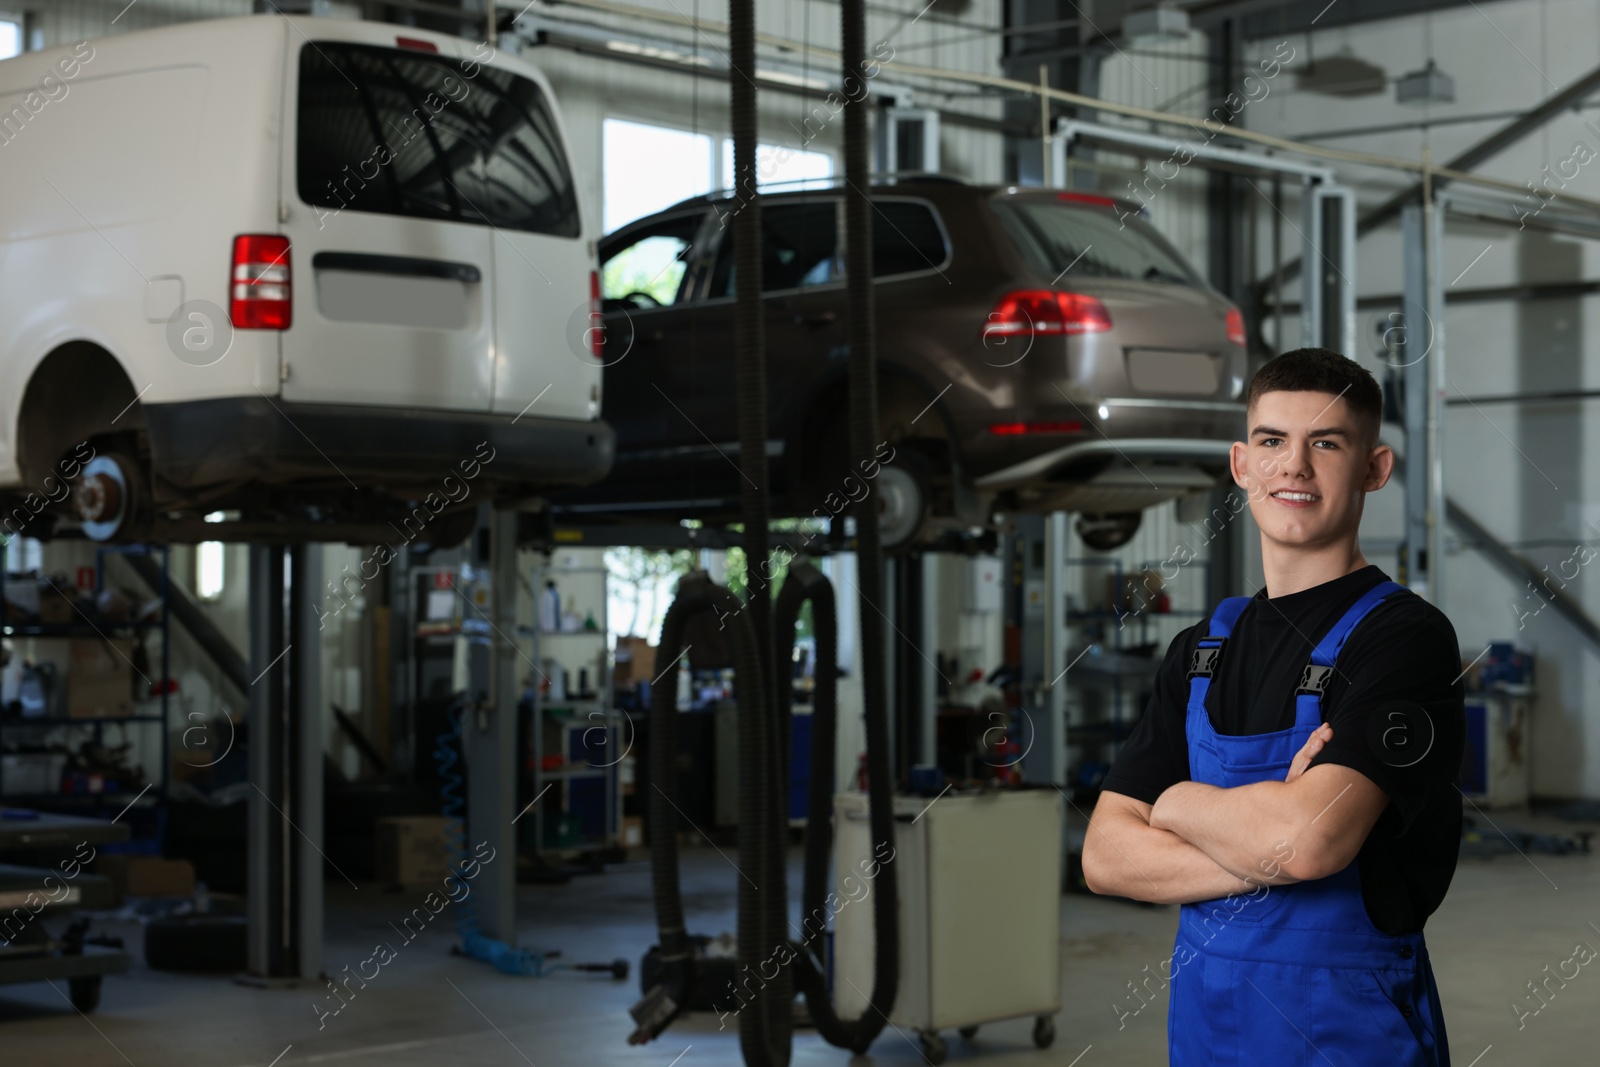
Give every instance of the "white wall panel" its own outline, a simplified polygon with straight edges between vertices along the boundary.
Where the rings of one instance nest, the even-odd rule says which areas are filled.
[[[1249,116],[1251,127],[1277,135],[1420,161],[1425,145],[1436,162],[1446,161],[1600,64],[1600,6],[1576,0],[1513,0],[1291,36],[1301,60],[1347,53],[1382,68],[1391,80],[1423,66],[1429,54],[1455,81],[1455,102],[1406,108],[1395,103],[1392,83],[1379,93],[1344,99],[1294,88],[1293,81]],[[1581,539],[1600,547],[1600,470],[1593,461],[1600,404],[1450,405],[1445,414],[1445,476],[1448,495],[1530,560],[1555,572]],[[1492,640],[1513,640],[1535,650],[1539,675],[1532,745],[1535,793],[1547,796],[1600,796],[1600,659],[1550,607],[1521,619],[1518,614],[1538,606],[1530,591],[1503,577],[1476,551],[1456,545],[1444,559],[1443,607],[1456,627],[1464,659],[1472,659]],[[1596,388],[1600,375],[1595,298],[1448,306],[1445,324],[1448,396],[1480,396],[1531,390]],[[1441,249],[1443,282],[1457,289],[1600,277],[1600,245],[1453,219]],[[1522,186],[1557,172],[1579,143],[1596,155],[1567,172],[1569,192],[1600,200],[1600,106],[1592,100],[1584,110],[1566,112],[1476,169]],[[1358,289],[1364,296],[1399,292],[1402,248],[1396,225],[1364,237],[1358,248]],[[1368,209],[1410,180],[1392,173],[1340,165],[1341,179],[1357,184]],[[1399,480],[1386,490],[1396,499],[1372,503],[1362,530],[1364,542],[1399,538]],[[1600,615],[1600,560],[1583,567],[1567,589],[1593,615]],[[1376,372],[1384,369],[1373,344],[1381,311],[1361,313],[1363,362]],[[1251,57],[1270,51],[1274,41],[1254,42]],[[1424,130],[1414,125],[1423,120],[1447,120]],[[1508,200],[1505,217],[1515,220],[1515,204]]]

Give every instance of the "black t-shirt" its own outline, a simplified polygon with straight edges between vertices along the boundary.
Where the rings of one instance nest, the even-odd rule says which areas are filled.
[[[1455,786],[1465,739],[1460,653],[1454,629],[1442,611],[1408,590],[1394,593],[1371,611],[1349,635],[1322,696],[1322,718],[1333,727],[1334,738],[1312,762],[1349,766],[1380,786],[1391,800],[1358,853],[1364,902],[1375,927],[1391,934],[1417,932],[1442,901],[1456,867],[1462,818],[1461,794]],[[1215,730],[1226,735],[1249,735],[1289,729],[1296,718],[1294,694],[1314,646],[1361,595],[1388,577],[1375,565],[1317,586],[1271,599],[1261,589],[1239,616],[1210,685],[1205,704]],[[1152,804],[1168,786],[1190,778],[1186,731],[1187,675],[1198,640],[1209,631],[1209,617],[1179,634],[1168,648],[1150,702],[1105,778],[1102,788]]]

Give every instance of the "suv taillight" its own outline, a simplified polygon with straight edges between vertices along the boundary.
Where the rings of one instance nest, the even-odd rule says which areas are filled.
[[[587,331],[590,351],[597,360],[604,362],[604,346],[606,341],[602,308],[600,274],[596,271],[591,271],[590,280],[590,299]]]
[[[985,339],[1018,336],[1077,334],[1108,331],[1112,324],[1108,311],[1098,298],[1081,294],[1048,290],[1021,290],[1008,293],[999,300],[989,315],[981,333]]]
[[[1247,343],[1247,338],[1244,320],[1239,308],[1230,307],[1227,312],[1225,322],[1226,334],[1229,341],[1241,347],[1245,347]]]
[[[235,329],[263,329],[286,330],[291,324],[292,299],[288,238],[276,235],[240,235],[234,239],[231,270],[230,299],[230,321]]]

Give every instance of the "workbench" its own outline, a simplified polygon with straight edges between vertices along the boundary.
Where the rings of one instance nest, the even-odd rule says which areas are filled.
[[[117,891],[109,879],[86,870],[98,846],[128,840],[128,828],[116,822],[21,809],[0,809],[0,855],[45,849],[58,853],[66,849],[68,857],[47,868],[0,864],[0,983],[66,980],[68,997],[75,1008],[86,1013],[98,1006],[103,975],[128,971],[129,960],[119,944],[97,943],[87,937],[88,920],[70,921],[58,935],[49,934],[45,923],[67,919],[77,908],[105,908],[116,904]]]

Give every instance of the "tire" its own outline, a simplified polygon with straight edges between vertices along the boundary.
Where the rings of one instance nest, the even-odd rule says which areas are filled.
[[[102,984],[102,976],[94,975],[71,978],[68,983],[71,1004],[81,1013],[88,1014],[96,1010],[100,1003]]]
[[[248,967],[247,919],[239,915],[199,914],[153,919],[145,928],[145,961],[151,969],[182,972],[239,972]]]
[[[948,1047],[943,1037],[937,1033],[931,1032],[925,1032],[920,1035],[922,1054],[928,1063],[936,1067],[944,1062],[948,1054]]]
[[[1075,523],[1075,529],[1087,547],[1100,551],[1111,551],[1128,543],[1139,529],[1142,521],[1143,512],[1123,512],[1099,514],[1084,513],[1079,515]]]
[[[959,1036],[965,1041],[970,1041],[974,1039],[979,1031],[979,1025],[971,1025],[969,1026],[961,1027],[958,1031]]]
[[[1037,1016],[1033,1030],[1033,1041],[1037,1048],[1042,1049],[1048,1048],[1053,1044],[1055,1037],[1055,1028],[1052,1016]]]

